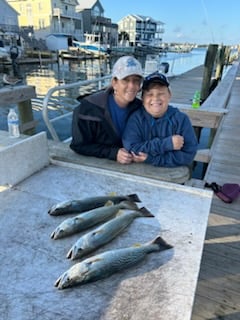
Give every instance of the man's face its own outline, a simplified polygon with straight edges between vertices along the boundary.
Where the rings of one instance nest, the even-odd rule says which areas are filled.
[[[112,82],[113,87],[114,91],[114,96],[117,103],[121,106],[126,106],[132,101],[133,101],[139,91],[141,87],[142,82],[142,78],[138,76],[134,75],[131,75],[121,80],[117,79],[113,79]]]

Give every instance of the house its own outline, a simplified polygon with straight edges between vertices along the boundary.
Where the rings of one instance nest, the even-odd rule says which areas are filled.
[[[24,29],[30,29],[34,30],[34,35],[29,31],[29,37],[33,36],[37,39],[45,39],[48,34],[62,33],[70,35],[74,35],[78,40],[83,40],[83,27],[81,14],[76,13],[75,9],[78,2],[75,0],[47,0],[43,1],[27,0],[6,0],[19,14],[19,26]]]
[[[0,16],[0,29],[2,33],[9,32],[13,33],[17,33],[19,32],[18,17],[18,13],[13,7],[9,5],[7,1],[3,0],[0,0],[0,12],[2,13]]]
[[[118,26],[116,23],[112,23],[111,19],[104,17],[104,9],[99,0],[78,0],[78,4],[76,7],[76,11],[82,13],[83,23],[83,30],[84,34],[91,34],[96,35],[96,39],[100,39],[100,43],[107,44],[110,46],[116,46],[118,42]]]
[[[120,35],[120,42],[122,36],[122,42],[127,40],[130,46],[148,45],[155,46],[161,46],[162,40],[162,36],[164,32],[164,23],[160,21],[157,21],[151,18],[151,17],[133,14],[129,14],[123,18],[118,22],[118,31]]]

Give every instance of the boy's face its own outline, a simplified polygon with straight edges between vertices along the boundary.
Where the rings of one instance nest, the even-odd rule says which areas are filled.
[[[155,118],[158,118],[163,116],[167,110],[168,106],[171,96],[170,90],[165,86],[163,86],[159,84],[151,84],[148,89],[143,92],[142,101],[143,99],[143,104],[145,108],[145,110]]]

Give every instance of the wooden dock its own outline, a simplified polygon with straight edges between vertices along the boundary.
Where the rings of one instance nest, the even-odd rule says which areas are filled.
[[[192,320],[215,319],[236,320],[240,319],[240,197],[231,204],[226,204],[218,198],[214,196],[210,213],[203,254],[199,278],[192,317]],[[218,131],[214,141],[214,151],[205,176],[205,181],[212,182],[216,182],[221,185],[225,183],[236,183],[240,184],[240,127],[239,123],[240,115],[240,106],[239,102],[240,96],[240,70],[238,66],[237,74],[231,91],[231,95],[227,105],[228,112],[224,117]]]
[[[225,203],[214,195],[206,233],[204,248],[192,315],[192,320],[240,320],[240,196],[233,203],[229,204]],[[240,80],[240,69],[239,66],[232,88],[230,97],[226,107],[227,111],[218,129],[217,134],[214,140],[213,151],[208,168],[204,177],[204,181],[212,182],[216,182],[221,185],[225,183],[236,183],[240,184],[240,124]],[[203,70],[203,65],[170,80],[172,91],[172,101],[176,103],[188,104],[195,91],[201,89]]]

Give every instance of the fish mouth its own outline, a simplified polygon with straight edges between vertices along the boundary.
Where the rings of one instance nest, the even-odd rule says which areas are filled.
[[[55,281],[54,286],[60,289],[60,285],[61,279],[63,277],[60,277]]]
[[[71,286],[71,281],[69,277],[67,272],[66,272],[63,274],[55,281],[54,286],[58,288],[59,289],[64,289],[70,286]]]
[[[70,249],[67,254],[66,257],[68,259],[72,259],[73,257],[73,249]]]

